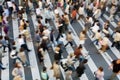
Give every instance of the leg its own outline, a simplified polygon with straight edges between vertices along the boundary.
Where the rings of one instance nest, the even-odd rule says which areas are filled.
[[[59,33],[56,39],[56,41],[58,41],[60,37],[60,33]]]
[[[68,41],[66,45],[65,43],[65,48],[69,43]]]
[[[72,41],[69,41],[70,45],[73,46],[73,45]]]
[[[115,76],[116,78],[116,73],[113,73],[110,78],[109,80],[114,80]]]

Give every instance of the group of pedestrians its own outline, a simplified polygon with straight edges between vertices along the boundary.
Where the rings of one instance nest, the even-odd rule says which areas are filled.
[[[4,29],[3,30],[5,34],[3,37],[2,30],[0,32],[1,32],[0,41],[0,52],[0,56],[3,57],[3,55],[6,51],[6,47],[8,47],[10,55],[10,57],[13,61],[13,63],[15,67],[12,72],[13,77],[14,75],[14,80],[22,80],[23,75],[21,70],[22,66],[26,67],[27,66],[31,66],[27,57],[30,51],[29,46],[27,46],[27,42],[34,41],[35,41],[35,46],[37,51],[37,55],[39,59],[40,65],[44,65],[44,60],[45,60],[44,56],[47,49],[49,51],[52,47],[53,44],[54,46],[54,60],[52,63],[51,69],[54,73],[53,77],[54,77],[58,80],[61,78],[61,73],[59,65],[61,65],[66,75],[66,80],[71,80],[71,76],[74,72],[78,75],[76,76],[80,78],[85,71],[85,64],[89,60],[85,59],[85,55],[82,52],[85,42],[87,38],[87,32],[89,33],[91,37],[95,39],[93,42],[96,45],[101,46],[99,50],[101,54],[102,53],[109,49],[108,46],[109,39],[112,35],[113,40],[114,40],[112,45],[110,46],[116,46],[118,49],[120,45],[120,28],[120,22],[118,22],[117,26],[113,33],[109,33],[110,22],[115,20],[114,19],[114,15],[118,13],[119,7],[119,0],[66,0],[19,0],[19,5],[16,4],[14,0],[5,0],[4,5],[0,4],[0,29]],[[71,47],[75,47],[75,46],[73,42],[74,39],[72,35],[72,31],[70,31],[69,26],[70,24],[74,24],[77,20],[80,20],[85,21],[85,27],[81,32],[80,30],[79,39],[81,44],[77,47],[75,48],[74,53],[71,54],[66,57],[68,58],[62,59],[63,48],[67,48],[67,45],[71,44]],[[10,18],[14,19],[18,19],[19,26],[19,30],[17,40],[15,40],[9,37],[10,33],[8,28],[12,26],[9,25]],[[35,13],[37,22],[36,20],[35,26],[34,39],[32,40],[30,36],[30,33],[29,28],[30,24],[27,18],[27,15],[34,15]],[[115,75],[119,74],[120,70],[120,64],[119,59],[117,60],[113,60],[111,67],[112,68],[114,73],[111,77],[110,80],[112,80]],[[102,65],[101,65],[95,73],[96,80],[104,80],[104,71]],[[49,74],[47,74],[47,66],[44,66],[42,70],[41,71],[41,76],[42,80],[48,80],[49,78]],[[104,13],[110,13],[109,20],[105,21],[104,25],[100,25],[100,20],[99,22],[100,17],[103,17]],[[57,31],[52,28],[49,23],[51,21],[55,22],[55,24]],[[64,41],[61,39],[65,37],[64,36],[63,34],[65,34],[67,43],[63,46]],[[79,64],[77,68],[74,67],[74,63],[79,60]],[[62,15],[59,13],[59,9],[63,9],[63,13]],[[55,15],[52,15],[51,12],[54,12]],[[6,69],[5,68],[0,65],[2,69]],[[55,33],[57,33],[57,37],[55,37]],[[103,37],[102,35],[104,32],[105,36]]]

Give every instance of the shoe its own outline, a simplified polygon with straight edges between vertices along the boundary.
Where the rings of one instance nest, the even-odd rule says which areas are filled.
[[[72,45],[72,47],[75,47],[75,45]]]
[[[3,51],[3,53],[6,53],[8,51]]]
[[[7,68],[2,68],[2,70],[5,70]]]
[[[27,50],[29,52],[32,50]]]

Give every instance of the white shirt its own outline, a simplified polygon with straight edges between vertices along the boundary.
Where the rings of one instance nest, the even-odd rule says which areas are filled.
[[[93,33],[94,32],[97,32],[99,30],[99,26],[95,23],[95,24],[92,28]]]
[[[10,54],[10,57],[13,59],[17,58],[17,56],[15,56],[16,52],[16,50],[12,50]]]
[[[19,47],[20,46],[23,44],[25,44],[24,39],[22,38],[18,38]]]
[[[40,15],[41,12],[39,8],[36,8],[36,14],[39,15]]]
[[[47,29],[46,28],[43,32],[43,35],[47,37],[49,37],[50,33],[51,32]]]
[[[103,75],[104,77],[104,72],[102,72],[98,70],[96,73],[96,77],[100,80],[104,80]]]
[[[58,9],[56,9],[54,10],[55,14],[58,14],[59,13]]]
[[[42,9],[42,2],[40,0],[38,3],[39,7],[39,9]]]
[[[84,7],[79,7],[79,10],[78,11],[80,15],[84,15]]]

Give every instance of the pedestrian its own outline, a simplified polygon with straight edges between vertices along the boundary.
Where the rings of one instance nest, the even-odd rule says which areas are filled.
[[[79,35],[80,43],[82,45],[84,45],[86,38],[86,31],[84,30],[82,31],[81,31]]]
[[[55,31],[53,28],[50,33],[50,39],[51,43],[53,43],[55,47],[56,43],[55,45],[55,39],[54,35]]]
[[[76,69],[77,77],[81,77],[83,73],[84,73],[86,68],[85,67],[86,62],[87,64],[87,59],[84,60],[84,61],[80,63],[78,67]]]
[[[69,69],[65,72],[65,80],[71,80],[72,71],[71,68],[67,68]]]
[[[120,32],[116,31],[116,33],[114,33],[114,39],[113,37],[114,40],[111,46],[112,47],[116,46],[119,50],[120,46],[120,42],[119,44],[120,40]]]
[[[62,37],[63,37],[62,32],[63,34],[63,25],[61,21],[58,21],[57,28],[58,26],[58,35],[56,39],[57,42],[61,36]]]
[[[60,62],[56,61],[55,61],[52,66],[53,71],[54,75],[53,76],[57,79],[55,80],[59,80],[61,76],[61,73],[60,68],[58,63]]]
[[[42,39],[40,46],[43,50],[45,53],[45,50],[48,50],[47,44],[48,38],[49,37],[43,36]]]
[[[106,21],[104,24],[103,29],[104,30],[102,30],[105,35],[110,35],[109,30],[110,25],[109,21]]]
[[[7,46],[8,48],[8,43],[5,36],[3,37],[1,34],[0,39],[0,43],[2,43],[3,51],[3,53],[7,52],[5,50]]]
[[[74,7],[71,13],[71,18],[72,18],[70,22],[72,25],[73,21],[75,21],[76,20],[77,12],[75,8]]]
[[[18,56],[18,52],[16,51],[16,47],[13,47],[11,52],[10,53],[10,58],[13,59],[13,63],[15,64],[17,60],[18,60],[23,63],[23,62]]]
[[[103,37],[100,41],[101,48],[99,50],[100,52],[104,52],[109,49],[109,38],[108,40],[109,36],[104,36],[106,37]]]
[[[41,76],[42,80],[49,80],[49,77],[47,72],[47,68],[44,66],[43,65],[43,70],[41,72]]]
[[[113,18],[116,11],[116,6],[112,4],[112,6],[110,10],[110,14],[109,21],[113,21],[114,19]]]
[[[58,61],[59,62],[61,58],[60,49],[61,48],[57,46],[56,48],[55,46],[55,52],[54,57],[54,61]]]
[[[113,60],[111,66],[110,64],[109,68],[112,69],[113,74],[111,76],[109,80],[115,80],[115,77],[120,74],[120,59],[115,59],[117,60]]]
[[[99,29],[95,34],[94,38],[95,36],[95,41],[94,39],[93,43],[94,41],[97,46],[99,42],[99,39],[100,41],[102,37],[101,32]]]
[[[13,78],[14,76],[13,80],[22,80],[23,73],[22,72],[21,67],[19,63],[16,63],[14,68],[13,68],[12,72]]]
[[[19,34],[18,39],[19,46],[23,48],[29,52],[31,51],[28,47],[24,40],[24,38],[21,34],[20,36]]]
[[[43,63],[44,57],[43,53],[43,49],[39,47],[38,50],[38,57],[40,64]]]
[[[29,66],[30,65],[27,59],[25,52],[23,48],[20,48],[18,54],[17,55],[20,59],[22,62],[23,66]]]
[[[82,54],[81,49],[82,51],[82,47],[83,48],[81,44],[80,43],[79,47],[76,48],[74,52],[75,58],[77,58],[79,61],[79,59]]]
[[[102,67],[99,67],[97,71],[95,71],[94,75],[95,73],[95,80],[104,80],[104,72]]]
[[[72,40],[73,42],[73,37],[71,32],[70,30],[67,34],[66,38],[67,42],[65,45],[65,47],[69,44],[73,47],[74,47],[73,43]]]
[[[35,38],[35,43],[36,47],[38,47],[40,43],[41,39],[39,30],[37,30],[35,34],[34,40]]]
[[[68,25],[69,27],[69,21],[70,23],[69,18],[69,17],[67,13],[64,13],[65,25],[64,23],[65,31],[66,32],[68,32],[69,28]]]
[[[79,17],[78,18],[79,20],[82,19],[84,20],[84,16],[85,14],[84,9],[85,11],[84,6],[83,4],[80,4],[78,11]]]

